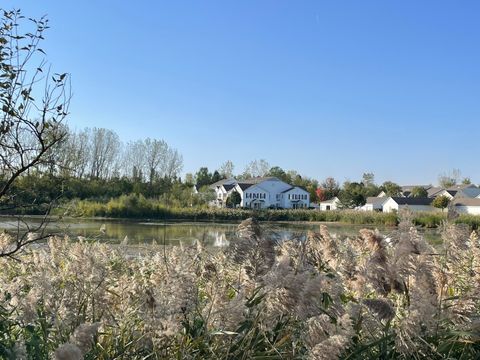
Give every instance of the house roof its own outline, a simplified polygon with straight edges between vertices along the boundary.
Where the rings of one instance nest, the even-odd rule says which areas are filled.
[[[479,188],[476,185],[472,184],[460,184],[447,188],[447,190],[461,190],[469,188]]]
[[[245,190],[250,187],[254,185],[255,184],[249,183],[242,183],[244,182],[236,184],[239,186],[242,191]]]
[[[468,187],[470,188],[465,188],[457,192],[457,197],[466,197],[473,198],[477,197],[480,193],[480,189],[476,187]]]
[[[281,181],[281,180],[275,177],[256,177],[254,178],[242,180],[240,181],[241,183],[252,184],[257,184],[267,180],[274,181]]]
[[[308,193],[308,191],[307,191],[301,187],[297,186],[290,186],[292,187],[285,189],[287,190],[285,190],[280,193],[286,193],[296,189]]]
[[[227,192],[231,190],[231,189],[235,187],[235,184],[224,184],[223,187]]]
[[[384,203],[387,199],[386,197],[367,197],[366,202],[366,204],[380,205]]]
[[[451,203],[456,206],[480,206],[480,198],[457,198]]]
[[[434,199],[432,198],[412,197],[392,197],[393,200],[399,205],[431,205],[431,204]]]
[[[320,202],[320,204],[332,204],[336,202],[337,202],[341,201],[337,198],[339,197],[334,197],[334,198]]]
[[[228,178],[230,179],[223,179],[216,182],[210,185],[211,188],[215,188],[215,187],[224,185],[225,184],[236,184],[237,181],[233,178]]]
[[[442,187],[431,187],[427,190],[428,196],[428,197],[432,197],[436,195],[440,192],[444,190]]]
[[[458,190],[450,190],[446,189],[448,190],[444,190],[453,197],[457,194]]]

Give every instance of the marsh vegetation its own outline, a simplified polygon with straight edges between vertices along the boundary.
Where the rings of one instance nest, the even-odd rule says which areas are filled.
[[[128,251],[120,246],[114,249],[98,242],[72,242],[67,238],[51,238],[47,248],[24,251],[17,260],[2,258],[0,269],[0,355],[6,358],[107,359],[117,358],[142,359],[235,359],[268,358],[352,359],[393,358],[471,359],[479,356],[480,249],[477,235],[463,226],[443,224],[442,246],[434,248],[427,243],[409,219],[403,219],[389,241],[373,230],[361,230],[357,235],[341,241],[321,225],[319,232],[309,232],[305,241],[294,240],[278,242],[263,236],[261,227],[255,220],[249,219],[239,224],[236,240],[225,250],[212,252],[200,245],[185,247],[152,247],[150,252],[138,257],[127,256]],[[0,246],[8,247],[9,239],[4,235]]]

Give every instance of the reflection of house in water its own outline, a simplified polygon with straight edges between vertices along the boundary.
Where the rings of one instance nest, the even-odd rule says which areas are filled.
[[[221,231],[210,231],[209,233],[209,237],[212,237],[214,241],[213,244],[214,247],[225,247],[229,246],[229,242],[226,237],[226,233]]]

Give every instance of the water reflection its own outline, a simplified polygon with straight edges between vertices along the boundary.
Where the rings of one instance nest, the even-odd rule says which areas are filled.
[[[219,247],[227,247],[235,238],[235,233],[238,223],[210,223],[188,222],[144,222],[112,220],[63,219],[63,220],[50,223],[47,227],[48,231],[56,233],[69,235],[72,239],[95,240],[112,243],[144,244],[148,245],[154,243],[172,245],[178,245],[182,243],[186,245],[194,245],[198,239],[204,246]],[[309,223],[263,223],[264,235],[280,241],[295,238],[302,240],[309,230],[318,231],[320,225]],[[22,231],[28,231],[28,226],[38,226],[41,220],[34,217],[25,218],[25,223],[19,222],[12,218],[0,217],[0,230],[14,233],[18,227]],[[358,235],[359,230],[366,227],[374,229],[374,226],[367,226],[336,224],[327,224],[329,231],[340,238]],[[438,241],[438,236],[435,231],[426,232],[427,241],[433,242]],[[386,235],[393,231],[391,228],[378,229]]]

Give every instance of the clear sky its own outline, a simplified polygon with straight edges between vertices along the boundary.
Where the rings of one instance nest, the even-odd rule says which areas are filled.
[[[183,154],[185,172],[195,172],[201,165],[214,169],[231,159],[239,172],[253,159],[266,159],[269,163],[320,179],[331,175],[341,181],[359,179],[364,171],[375,172],[377,182],[392,180],[403,184],[436,183],[438,174],[456,168],[475,182],[480,182],[479,144],[480,140],[480,1],[407,0],[397,1],[290,0],[182,1],[117,1],[3,0],[3,8],[21,8],[25,16],[36,17],[47,14],[51,25],[44,47],[55,71],[72,73],[73,97],[69,122],[73,128],[103,127],[115,130],[124,141],[147,137],[162,138]]]

